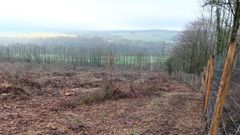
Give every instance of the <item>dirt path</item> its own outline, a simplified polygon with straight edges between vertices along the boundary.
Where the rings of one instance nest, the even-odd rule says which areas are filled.
[[[101,88],[102,82],[101,82],[105,75],[104,71],[93,71],[89,72],[83,72],[68,74],[66,79],[66,74],[38,73],[26,73],[29,80],[34,80],[30,83],[26,80],[22,83],[22,87],[27,90],[29,99],[2,99],[0,107],[0,134],[5,135],[82,135],[144,135],[204,135],[205,123],[202,108],[201,94],[195,92],[187,85],[181,82],[166,79],[162,74],[154,73],[130,73],[117,73],[118,78],[113,82],[120,90],[129,92],[129,77],[134,78],[133,85],[135,96],[113,100],[109,100],[99,103],[95,103],[91,105],[75,104],[71,101],[85,93],[82,91],[93,91]],[[67,97],[66,93],[73,93]]]

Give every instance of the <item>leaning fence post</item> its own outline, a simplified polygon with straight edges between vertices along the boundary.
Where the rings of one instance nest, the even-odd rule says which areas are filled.
[[[181,70],[181,79],[183,82],[183,72]]]
[[[194,87],[194,74],[192,74],[192,87]]]
[[[199,79],[197,74],[196,76],[195,74],[195,84],[197,87],[198,83],[198,79]]]
[[[217,97],[214,110],[213,116],[210,128],[209,135],[217,135],[218,131],[218,129],[224,106],[224,105],[228,92],[229,83],[231,78],[233,65],[235,60],[237,49],[237,43],[235,42],[231,43],[230,43],[227,54],[225,62],[221,79],[220,85],[218,91]]]
[[[212,89],[213,81],[214,64],[214,56],[211,56],[209,60],[209,64],[208,79],[206,93],[204,105],[204,112],[206,113],[210,97]]]
[[[201,79],[200,92],[202,92],[204,79],[204,71],[202,71],[201,74]]]
[[[177,71],[177,75],[176,73],[177,77],[178,81],[179,79],[179,72],[181,71]]]
[[[210,65],[209,67],[210,60],[208,58],[208,62],[206,70],[206,76],[204,84],[204,96],[206,99],[206,88],[208,83],[209,69]],[[204,99],[204,103],[205,105],[205,101]]]
[[[197,74],[198,81],[197,79],[197,84],[199,92],[202,92],[200,91],[201,89],[201,83],[202,85],[201,78],[202,80],[200,73],[198,76]]]
[[[179,70],[179,80],[183,79],[181,77],[181,72]]]
[[[201,78],[202,80],[201,75],[199,75],[197,76],[198,80],[197,82],[198,88],[198,89],[201,93],[200,89],[201,91],[201,83],[202,85]]]
[[[203,92],[204,95],[205,84],[206,76],[206,65],[204,68],[204,72],[203,70],[202,74],[201,87],[200,89],[202,93]]]
[[[184,72],[182,70],[181,74],[182,72],[182,81],[184,81]]]
[[[185,83],[187,79],[187,77],[186,72],[185,74],[183,71],[184,81]]]

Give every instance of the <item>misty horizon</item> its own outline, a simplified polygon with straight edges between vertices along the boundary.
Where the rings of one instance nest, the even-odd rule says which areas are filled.
[[[158,0],[145,1],[147,0],[129,1],[126,0],[118,1],[105,0],[101,1],[93,0],[87,1],[79,0],[81,1],[73,0],[53,0],[49,1],[45,0],[40,1],[24,0],[20,1],[12,0],[7,1],[2,1],[0,7],[0,28],[2,32],[60,32],[83,31],[100,31],[123,30],[177,30],[179,31],[184,29],[186,23],[194,19],[198,11],[199,4],[197,0],[186,0],[182,1],[172,0],[168,1]]]

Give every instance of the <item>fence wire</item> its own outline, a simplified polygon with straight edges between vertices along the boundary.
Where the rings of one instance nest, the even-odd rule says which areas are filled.
[[[240,135],[240,51],[238,50],[232,72],[232,76],[229,85],[228,93],[227,98],[225,102],[223,113],[221,119],[221,121],[218,132],[218,135]],[[214,70],[213,79],[213,85],[211,93],[209,99],[207,111],[206,115],[207,123],[207,127],[209,131],[211,124],[216,102],[218,92],[222,76],[225,61],[227,53],[227,48],[220,54],[215,56]],[[182,71],[176,71],[173,73],[173,77],[177,79],[181,80],[189,84],[192,88],[196,90],[200,90],[201,85],[201,75],[190,74]]]
[[[240,55],[238,50],[233,70],[232,71],[232,77],[229,86],[228,94],[227,98],[225,102],[224,108],[219,129],[219,135],[240,135],[240,84]],[[215,58],[214,74],[213,79],[213,88],[211,93],[210,100],[208,105],[208,109],[206,114],[207,122],[207,127],[210,128],[213,113],[216,100],[218,91],[220,84],[224,64],[226,57],[227,50],[225,50],[221,55],[217,55]]]
[[[190,86],[196,91],[200,90],[201,86],[201,80],[202,76],[200,75],[187,73],[182,71],[176,71],[172,73],[172,77],[176,79],[180,80],[186,83]]]
[[[240,125],[240,90],[239,92],[240,88],[240,56],[239,51],[238,51],[234,65],[232,72],[232,77],[229,86],[229,91],[227,99],[225,103],[225,106],[223,116],[223,123],[221,123],[226,125],[226,127],[227,135],[240,135],[239,129]]]
[[[207,120],[207,128],[210,129],[212,118],[214,110],[214,108],[217,96],[218,90],[220,84],[222,72],[223,72],[224,62],[226,55],[226,49],[222,54],[215,56],[214,71],[213,78],[213,82],[212,86],[213,84],[212,90],[210,95],[209,100],[206,116]]]

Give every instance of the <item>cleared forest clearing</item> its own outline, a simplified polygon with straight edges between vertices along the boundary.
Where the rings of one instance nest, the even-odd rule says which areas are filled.
[[[0,96],[1,103],[0,108],[0,134],[13,134],[32,135],[39,134],[45,135],[78,134],[93,135],[97,134],[104,135],[108,134],[127,135],[134,134],[151,135],[163,135],[167,134],[176,135],[201,135],[205,134],[205,123],[203,109],[203,105],[201,99],[201,93],[195,93],[187,84],[168,78],[164,73],[149,71],[114,71],[112,78],[113,84],[112,89],[117,89],[118,91],[112,98],[106,99],[98,98],[94,100],[105,86],[106,84],[105,78],[109,78],[109,72],[102,69],[83,69],[76,71],[56,70],[56,67],[53,67],[54,71],[47,67],[48,71],[35,67],[18,66],[8,63],[4,63],[5,68],[10,70],[12,74],[6,77],[6,71],[0,74],[1,83]],[[10,69],[10,67],[14,67],[17,69]]]

